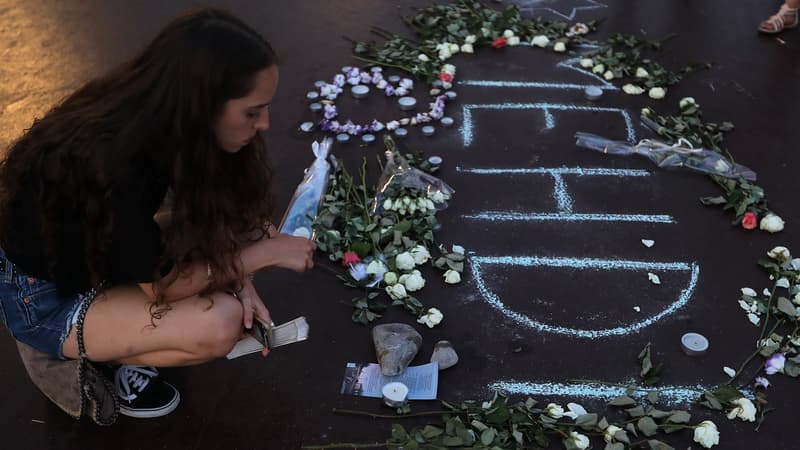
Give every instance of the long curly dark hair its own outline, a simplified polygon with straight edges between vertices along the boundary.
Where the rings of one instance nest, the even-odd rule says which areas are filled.
[[[205,294],[243,276],[237,255],[243,244],[241,237],[269,223],[272,207],[269,188],[271,177],[264,141],[256,138],[235,154],[221,150],[212,128],[228,100],[244,97],[253,90],[256,73],[277,64],[276,53],[261,35],[229,13],[216,9],[201,9],[173,20],[136,57],[83,86],[39,119],[11,146],[6,158],[0,165],[0,243],[10,238],[9,212],[21,185],[35,182],[43,214],[42,241],[51,273],[58,258],[56,240],[59,230],[56,205],[69,196],[76,210],[84,215],[87,262],[94,286],[107,278],[106,260],[114,217],[108,217],[110,195],[116,178],[132,165],[144,166],[170,179],[173,195],[171,224],[164,234],[164,261],[170,261],[181,274],[196,262],[209,263],[213,279]],[[157,291],[157,305],[163,305],[163,292]],[[160,279],[157,268],[153,268],[156,279]]]

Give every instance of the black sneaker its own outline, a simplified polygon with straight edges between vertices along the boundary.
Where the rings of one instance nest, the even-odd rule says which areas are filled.
[[[164,416],[175,410],[180,401],[180,395],[176,388],[158,378],[158,371],[155,367],[145,366],[122,365],[116,370],[114,378],[116,393],[120,401],[120,414],[138,418],[152,418]]]

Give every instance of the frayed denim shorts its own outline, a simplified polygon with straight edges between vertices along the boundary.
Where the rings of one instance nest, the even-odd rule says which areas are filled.
[[[0,248],[0,319],[15,339],[30,346],[64,360],[63,344],[73,325],[77,322],[82,306],[93,299],[94,290],[66,297],[57,295],[56,285],[52,282],[31,277],[19,271]]]

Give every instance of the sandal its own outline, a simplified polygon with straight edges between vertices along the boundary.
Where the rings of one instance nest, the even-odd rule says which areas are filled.
[[[759,25],[758,30],[760,32],[770,34],[776,34],[781,32],[786,29],[794,28],[798,26],[798,8],[790,8],[784,3],[776,14],[770,17]]]

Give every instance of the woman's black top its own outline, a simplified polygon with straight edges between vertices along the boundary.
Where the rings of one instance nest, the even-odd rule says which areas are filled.
[[[56,256],[50,272],[51,261],[46,258],[43,243],[42,224],[45,219],[41,197],[41,184],[30,180],[22,185],[13,201],[11,217],[4,217],[11,225],[9,234],[1,245],[7,256],[24,274],[54,282],[60,295],[66,296],[87,291],[93,287],[87,257],[87,224],[81,201],[72,201],[72,192],[51,192],[56,198],[55,219],[57,223],[55,239]],[[101,269],[103,280],[111,285],[152,282],[162,256],[163,248],[160,228],[153,218],[165,197],[169,184],[167,177],[159,174],[150,165],[131,163],[117,173],[104,213],[111,218],[111,240],[105,252],[101,257],[104,265]]]

